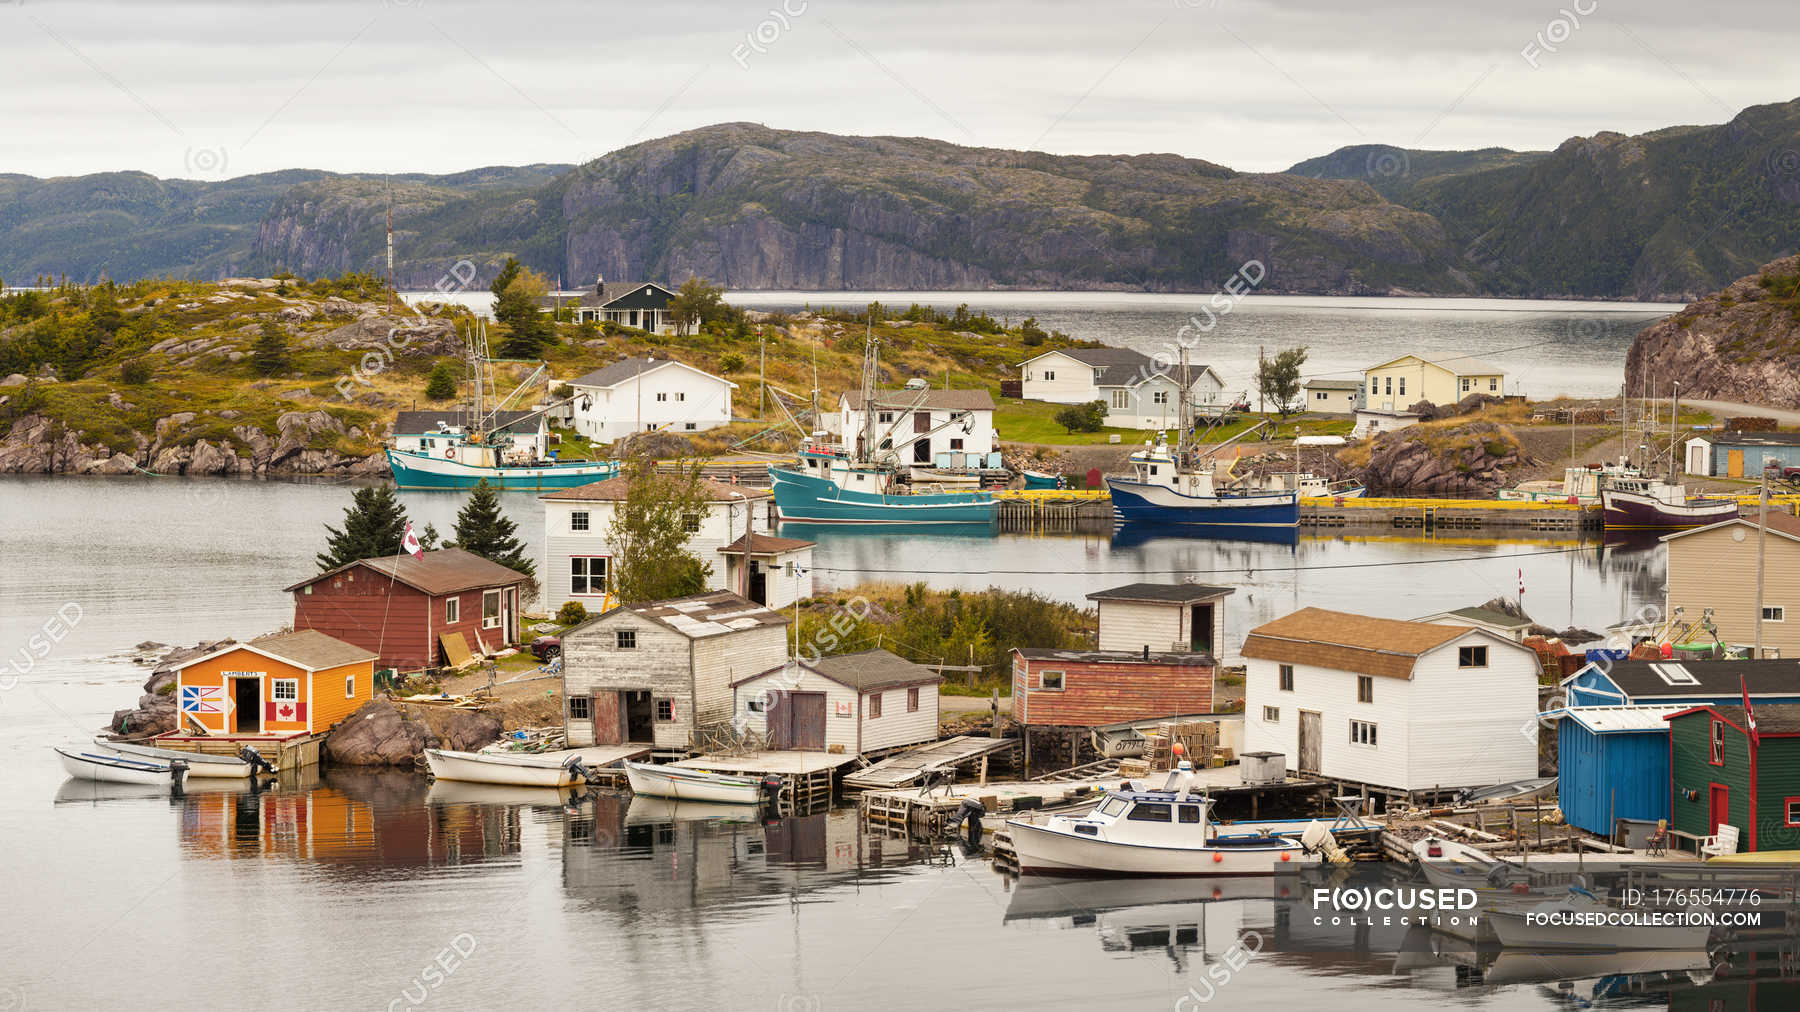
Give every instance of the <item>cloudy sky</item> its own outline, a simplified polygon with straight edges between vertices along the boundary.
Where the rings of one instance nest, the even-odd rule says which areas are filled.
[[[965,0],[702,0],[688,3],[528,2],[479,4],[446,0],[353,0],[112,3],[0,0],[0,171],[48,176],[134,168],[165,177],[216,178],[294,167],[355,171],[450,171],[482,165],[582,161],[637,141],[727,120],[845,133],[931,136],[959,143],[1071,153],[1170,151],[1248,170],[1275,170],[1348,143],[1384,142],[1419,148],[1550,147],[1572,135],[1724,121],[1742,107],[1800,96],[1791,0],[1731,0],[1703,5],[1667,0],[1260,0]]]

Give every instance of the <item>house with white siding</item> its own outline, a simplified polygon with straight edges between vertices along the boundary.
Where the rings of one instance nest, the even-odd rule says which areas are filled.
[[[1531,622],[1494,609],[1477,606],[1472,606],[1420,617],[1414,621],[1485,629],[1498,635],[1522,643],[1530,633]]]
[[[664,750],[689,750],[697,729],[728,724],[733,717],[733,682],[782,665],[787,655],[787,617],[724,590],[699,595],[617,608],[581,624],[562,635],[564,719],[570,746],[648,744]]]
[[[1538,775],[1537,721],[1539,659],[1532,649],[1484,628],[1383,619],[1310,607],[1252,629],[1241,651],[1246,661],[1245,750],[1281,753],[1290,771],[1391,792],[1434,791],[1502,783]]]
[[[1020,364],[1022,399],[1077,405],[1102,400],[1107,406],[1106,426],[1141,429],[1163,429],[1179,424],[1180,388],[1175,366],[1134,350],[1118,348],[1072,348],[1046,352]],[[1196,414],[1216,413],[1229,407],[1221,377],[1208,365],[1189,365],[1191,400]]]
[[[731,422],[734,383],[676,360],[651,358],[629,358],[565,382],[576,397],[568,412],[574,428],[583,436],[596,442],[610,442],[641,431],[699,432],[719,427]]]
[[[766,671],[738,679],[733,685],[735,713],[746,729],[766,736],[772,749],[840,750],[851,755],[868,755],[936,740],[939,736],[939,673],[879,648],[856,653],[787,661]]]
[[[873,398],[874,436],[878,450],[898,448],[902,463],[959,468],[986,466],[989,455],[996,451],[993,400],[987,390],[967,389],[908,388],[897,390],[878,390]],[[837,412],[829,416],[837,427],[835,436],[844,447],[858,447],[866,438],[869,409],[860,390],[841,394]],[[971,455],[977,459],[974,464],[968,463]]]
[[[772,537],[768,506],[770,491],[703,479],[698,483],[706,500],[703,510],[683,518],[690,537],[685,549],[712,567],[708,589],[735,591],[756,603],[778,607],[812,595],[812,542]],[[630,478],[622,476],[539,496],[544,506],[544,558],[539,570],[542,606],[553,612],[570,600],[582,602],[591,611],[599,609],[607,598],[615,550],[609,534],[617,510],[630,492]],[[737,543],[748,533],[757,535],[747,567],[743,564],[743,545]]]

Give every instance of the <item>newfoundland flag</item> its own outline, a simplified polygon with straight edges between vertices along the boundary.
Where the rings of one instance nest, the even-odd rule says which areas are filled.
[[[422,559],[424,552],[421,544],[412,527],[409,520],[405,526],[402,542],[402,550],[412,555],[416,559]]]

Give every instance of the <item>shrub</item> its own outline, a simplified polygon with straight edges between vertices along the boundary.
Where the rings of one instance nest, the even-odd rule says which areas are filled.
[[[121,380],[126,384],[136,386],[147,384],[152,379],[152,371],[149,365],[140,359],[133,359],[123,364],[121,368]]]
[[[454,369],[448,361],[440,361],[434,367],[429,377],[425,392],[427,399],[434,401],[444,401],[455,397],[457,392],[457,383]]]
[[[1107,411],[1106,402],[1099,400],[1083,404],[1066,406],[1056,411],[1053,416],[1053,420],[1070,432],[1097,432],[1102,429]]]
[[[585,606],[580,601],[569,601],[562,605],[555,618],[559,624],[570,626],[585,621],[588,616]]]
[[[745,366],[745,359],[737,353],[727,353],[720,358],[720,367],[723,373],[733,373],[742,370]]]

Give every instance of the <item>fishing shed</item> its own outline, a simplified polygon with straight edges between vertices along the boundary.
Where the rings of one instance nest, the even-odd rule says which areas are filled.
[[[1670,828],[1687,837],[1702,838],[1716,834],[1721,825],[1737,827],[1739,851],[1800,849],[1800,704],[1753,705],[1754,729],[1742,705],[1712,704],[1685,709],[1670,715]]]
[[[1682,705],[1647,706],[1575,706],[1545,713],[1545,720],[1557,720],[1558,799],[1562,811],[1569,825],[1610,838],[1620,819],[1654,821],[1669,818],[1669,726],[1664,718],[1688,708]]]
[[[184,662],[175,671],[175,692],[182,734],[198,726],[211,736],[282,738],[326,731],[372,698],[375,652],[308,628],[231,644]]]
[[[819,657],[811,661],[795,660],[733,682],[735,712],[746,729],[766,735],[771,748],[829,750],[836,747],[851,755],[871,754],[938,739],[940,673],[879,648],[849,654]]]
[[[1783,468],[1800,466],[1800,433],[1789,432],[1725,430],[1691,437],[1685,441],[1685,472],[1691,475],[1718,477],[1757,477],[1761,472],[1765,459],[1774,458]]]
[[[570,747],[644,743],[669,751],[688,751],[706,729],[728,724],[733,718],[733,684],[736,679],[779,667],[787,659],[787,617],[726,590],[616,608],[573,628],[561,636],[566,736]]]
[[[1754,705],[1800,702],[1800,659],[1647,661],[1600,659],[1590,662],[1558,683],[1571,706],[1682,704],[1688,706],[1741,701],[1743,689],[1748,686]]]
[[[317,630],[377,653],[379,666],[407,670],[460,663],[469,649],[478,657],[520,643],[520,598],[526,575],[464,550],[452,548],[426,552],[418,559],[408,554],[359,560],[316,575],[285,588],[295,599],[294,628]]]

